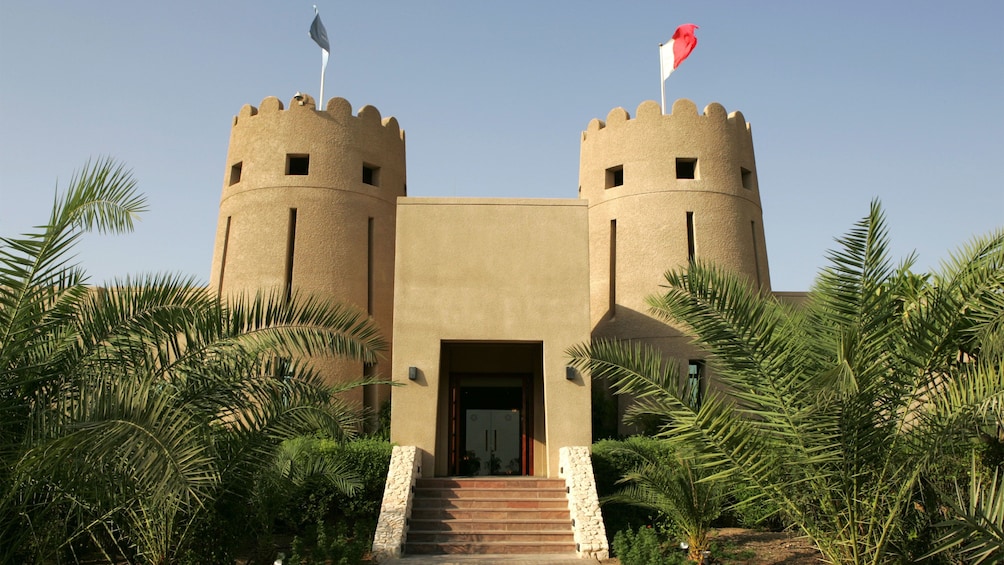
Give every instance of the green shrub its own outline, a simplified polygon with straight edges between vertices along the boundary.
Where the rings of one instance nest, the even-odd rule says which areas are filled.
[[[379,515],[392,449],[392,445],[387,441],[372,437],[341,443],[328,439],[310,438],[306,439],[308,452],[346,463],[361,485],[352,496],[347,496],[331,485],[320,481],[309,481],[291,493],[279,516],[280,529],[296,536],[293,554],[305,564],[330,558],[334,564],[345,558],[347,563],[356,563],[356,549],[369,549]]]
[[[372,531],[364,529],[358,524],[350,535],[348,526],[343,522],[330,527],[320,520],[302,536],[294,537],[290,556],[287,562],[291,565],[355,565],[363,562],[363,558],[369,550],[372,542]]]
[[[631,528],[618,531],[614,537],[612,545],[614,553],[622,565],[660,565],[681,564],[686,562],[685,554],[665,541],[665,531],[662,536],[657,529],[650,526],[642,526],[635,532]]]
[[[641,463],[641,459],[626,452],[622,449],[626,444],[636,445],[653,450],[665,449],[657,439],[641,436],[635,436],[622,440],[602,440],[592,445],[592,462],[598,495],[601,500],[614,494],[621,488],[617,483],[628,473]],[[603,503],[602,515],[608,539],[611,543],[617,532],[652,524],[658,524],[660,520],[656,512],[623,503],[607,501]],[[663,455],[668,465],[675,465],[675,461],[670,450]]]
[[[757,496],[760,492],[757,488],[737,482],[728,488],[728,505],[723,514],[719,525],[727,525],[776,531],[784,529],[784,521],[778,505],[769,498]]]

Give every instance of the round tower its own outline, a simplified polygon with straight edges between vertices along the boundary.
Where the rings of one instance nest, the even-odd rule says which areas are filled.
[[[589,200],[591,292],[591,319],[594,337],[643,340],[675,358],[686,372],[689,360],[699,360],[701,354],[688,345],[688,338],[677,330],[649,316],[645,298],[658,292],[666,270],[685,267],[691,258],[708,261],[747,276],[750,281],[769,292],[770,283],[751,130],[739,111],[728,115],[722,105],[712,102],[700,116],[693,101],[677,100],[670,114],[663,114],[658,102],[642,102],[633,120],[623,108],[612,109],[605,122],[593,118],[581,138],[580,197]]]
[[[353,115],[348,101],[333,97],[322,112],[317,110],[312,96],[296,94],[287,110],[278,98],[266,97],[257,108],[246,104],[233,120],[209,287],[223,296],[266,290],[307,293],[357,307],[373,316],[388,342],[392,330],[396,199],[406,194],[405,137],[395,118],[382,119],[378,109],[367,105]],[[368,373],[389,375],[391,352],[386,350],[378,367],[362,367],[360,363],[326,360],[315,363],[332,380],[356,380]],[[370,388],[365,396],[357,390],[353,398],[374,409],[389,397],[389,391]]]

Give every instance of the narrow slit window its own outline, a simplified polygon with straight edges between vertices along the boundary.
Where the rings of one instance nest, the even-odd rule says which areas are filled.
[[[610,317],[613,318],[616,311],[616,298],[617,300],[616,285],[617,255],[617,220],[613,218],[610,222],[609,261],[609,295],[608,312]]]
[[[217,293],[221,295],[223,287],[229,241],[232,216],[228,216],[226,221],[223,246],[221,254],[221,259],[220,270]]]
[[[697,178],[697,163],[699,161],[695,158],[676,158],[676,179],[692,180]]]
[[[374,218],[368,218],[367,233],[367,313],[373,316],[374,295]]]
[[[741,180],[743,188],[750,190],[752,190],[754,185],[753,172],[741,166]]]
[[[304,176],[309,174],[309,155],[303,154],[287,154],[286,161],[286,169],[285,174],[292,176]]]
[[[699,410],[703,399],[703,392],[704,360],[690,360],[688,363],[688,370],[686,396],[688,403],[693,410]]]
[[[380,186],[379,178],[380,176],[380,167],[364,163],[362,170],[362,183],[373,186]]]
[[[694,212],[688,211],[686,214],[687,240],[688,250],[688,261],[693,262],[695,258],[695,239],[694,216]]]
[[[242,162],[238,162],[232,166],[230,172],[229,185],[233,185],[239,183],[241,179],[242,169]]]
[[[606,169],[605,188],[611,188],[621,186],[624,184],[624,174],[623,165],[620,165]]]
[[[756,273],[756,283],[759,288],[761,285],[760,266],[759,259],[758,247],[757,240],[758,242],[757,234],[756,223],[755,220],[751,222],[751,230],[753,253],[755,273]]]
[[[287,301],[291,300],[293,289],[294,258],[297,220],[297,208],[289,208],[289,218],[287,244],[285,263],[285,297]]]

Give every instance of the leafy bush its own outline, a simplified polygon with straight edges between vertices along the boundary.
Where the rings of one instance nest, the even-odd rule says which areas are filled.
[[[656,451],[664,448],[660,441],[644,436],[634,436],[623,440],[602,440],[592,445],[592,462],[598,495],[601,500],[607,499],[620,489],[618,482],[633,469],[642,463],[641,457],[623,449],[624,445],[632,445],[644,450]],[[658,512],[616,501],[606,500],[603,504],[602,515],[609,542],[612,541],[616,533],[623,530],[628,530],[659,522]],[[675,465],[675,460],[670,450],[660,457],[669,465]]]
[[[357,526],[350,536],[346,523],[340,523],[334,526],[327,526],[322,519],[302,538],[298,536],[293,539],[292,551],[288,561],[289,565],[312,565],[316,564],[333,565],[355,565],[363,562],[363,558],[369,550],[372,542],[372,531],[362,530]]]
[[[376,438],[364,438],[344,443],[322,438],[301,438],[306,456],[326,458],[343,463],[359,485],[351,496],[321,481],[308,481],[290,493],[278,517],[280,530],[296,536],[292,554],[305,563],[330,559],[337,564],[343,557],[350,563],[357,563],[356,551],[368,550],[377,522],[389,465],[392,447],[389,442]]]
[[[759,496],[760,490],[737,481],[729,488],[728,503],[722,517],[722,524],[734,525],[740,527],[762,529],[776,531],[784,529],[785,523],[780,507],[769,498]]]
[[[623,565],[664,565],[681,564],[686,562],[683,552],[660,540],[662,536],[651,526],[642,526],[635,532],[631,528],[618,531],[614,537],[612,545],[615,554]]]

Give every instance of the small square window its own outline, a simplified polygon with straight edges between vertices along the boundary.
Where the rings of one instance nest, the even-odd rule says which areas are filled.
[[[233,185],[239,183],[241,179],[242,167],[242,161],[232,165],[230,172],[229,185]]]
[[[743,188],[751,190],[753,189],[753,173],[749,170],[745,168],[741,167],[741,180]]]
[[[624,176],[623,165],[616,166],[606,169],[605,175],[605,188],[611,188],[621,186],[624,184]]]
[[[299,154],[287,154],[286,161],[286,175],[294,175],[301,176],[308,175],[309,171],[309,155]]]
[[[373,186],[379,186],[380,167],[364,163],[362,170],[362,183]]]
[[[676,179],[697,179],[697,158],[676,158]]]

